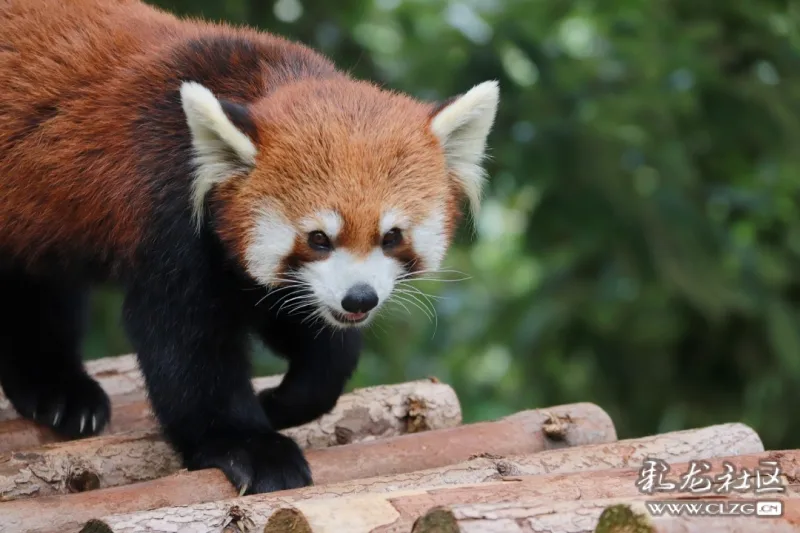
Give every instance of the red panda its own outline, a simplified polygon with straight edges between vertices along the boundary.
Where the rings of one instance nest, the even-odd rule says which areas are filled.
[[[102,432],[111,415],[108,396],[83,368],[80,355],[88,289],[97,282],[116,282],[124,292],[123,323],[145,377],[149,397],[162,429],[189,469],[220,468],[237,488],[249,494],[312,484],[310,469],[298,445],[277,430],[311,421],[332,409],[358,363],[362,330],[391,296],[397,281],[439,269],[460,218],[463,200],[477,213],[485,179],[482,162],[499,101],[498,83],[490,80],[444,102],[426,102],[349,77],[311,48],[256,30],[176,17],[136,0],[3,0],[0,4],[0,289],[10,315],[0,325],[0,386],[19,413],[74,439]],[[280,386],[257,394],[251,387],[247,339],[252,332],[290,366]]]

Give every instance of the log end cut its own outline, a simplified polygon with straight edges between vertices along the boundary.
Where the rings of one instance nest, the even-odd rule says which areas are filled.
[[[299,510],[292,508],[281,508],[271,515],[264,529],[264,533],[314,533],[308,521]]]
[[[411,533],[458,533],[460,529],[456,518],[452,511],[446,507],[434,507],[415,521]]]
[[[646,515],[636,513],[627,505],[621,504],[608,507],[601,513],[594,533],[654,533],[654,529]]]
[[[79,533],[114,533],[111,527],[103,521],[96,519],[89,520],[81,529]]]

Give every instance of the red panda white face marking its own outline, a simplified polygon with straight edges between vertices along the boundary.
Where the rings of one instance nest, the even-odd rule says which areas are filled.
[[[330,239],[335,240],[338,236],[343,224],[341,216],[336,212],[332,210],[325,210],[315,213],[311,216],[304,219],[301,223],[301,229],[306,233],[310,233],[314,231],[321,231],[327,235]]]
[[[380,234],[382,235],[387,233],[393,228],[397,228],[404,231],[407,231],[410,223],[408,217],[404,215],[401,211],[395,208],[388,208],[384,213],[380,221]]]
[[[435,271],[439,269],[444,258],[448,243],[448,236],[446,230],[446,226],[445,211],[443,207],[437,206],[432,210],[428,216],[412,229],[411,234],[413,244],[417,254],[422,258],[426,270]]]
[[[245,255],[245,267],[252,277],[264,285],[269,286],[279,281],[278,276],[282,262],[291,251],[295,242],[296,230],[282,212],[278,205],[272,202],[267,202],[255,215],[255,222],[252,228],[249,238],[251,244],[247,247]]]
[[[209,190],[214,190],[215,229],[224,243],[241,261],[251,277],[267,287],[290,283],[306,292],[297,302],[336,327],[365,326],[392,295],[398,280],[440,269],[458,219],[458,201],[466,197],[474,214],[478,212],[484,180],[482,165],[486,141],[497,107],[498,94],[496,82],[484,82],[439,109],[401,94],[385,91],[363,82],[336,78],[329,80],[305,80],[277,90],[246,107],[218,100],[198,84],[184,84],[181,94],[193,144],[196,168],[193,207],[198,220]]]

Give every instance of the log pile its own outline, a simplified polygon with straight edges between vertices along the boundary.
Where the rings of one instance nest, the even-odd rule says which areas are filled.
[[[0,533],[155,533],[159,532],[224,533],[378,533],[485,533],[510,532],[587,533],[800,532],[800,450],[766,451],[757,433],[744,424],[731,423],[619,441],[611,417],[595,404],[581,403],[527,410],[497,420],[463,424],[458,397],[451,387],[434,379],[365,388],[344,395],[332,412],[305,426],[284,430],[305,449],[317,485],[303,489],[240,497],[218,469],[186,472],[160,435],[148,405],[142,379],[133,356],[127,355],[90,362],[87,367],[113,399],[113,422],[102,436],[68,442],[19,417],[0,395]],[[669,467],[663,478],[676,484],[668,491],[652,491],[644,483],[657,468]],[[254,378],[256,390],[276,385],[281,376]],[[731,490],[733,477],[743,486]],[[691,486],[687,475],[696,474]]]

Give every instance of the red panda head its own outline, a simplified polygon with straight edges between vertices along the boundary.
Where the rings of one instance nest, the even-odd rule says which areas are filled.
[[[484,180],[483,161],[486,141],[495,117],[499,96],[496,82],[485,82],[437,107],[363,82],[340,78],[302,81],[280,87],[257,102],[241,105],[217,99],[206,87],[187,81],[181,88],[182,103],[192,137],[195,162],[193,209],[199,225],[211,189],[217,232],[252,278],[267,287],[292,285],[303,290],[294,307],[305,306],[337,328],[367,324],[391,295],[397,281],[439,269],[459,218],[459,202],[466,197],[474,215],[479,208]]]

